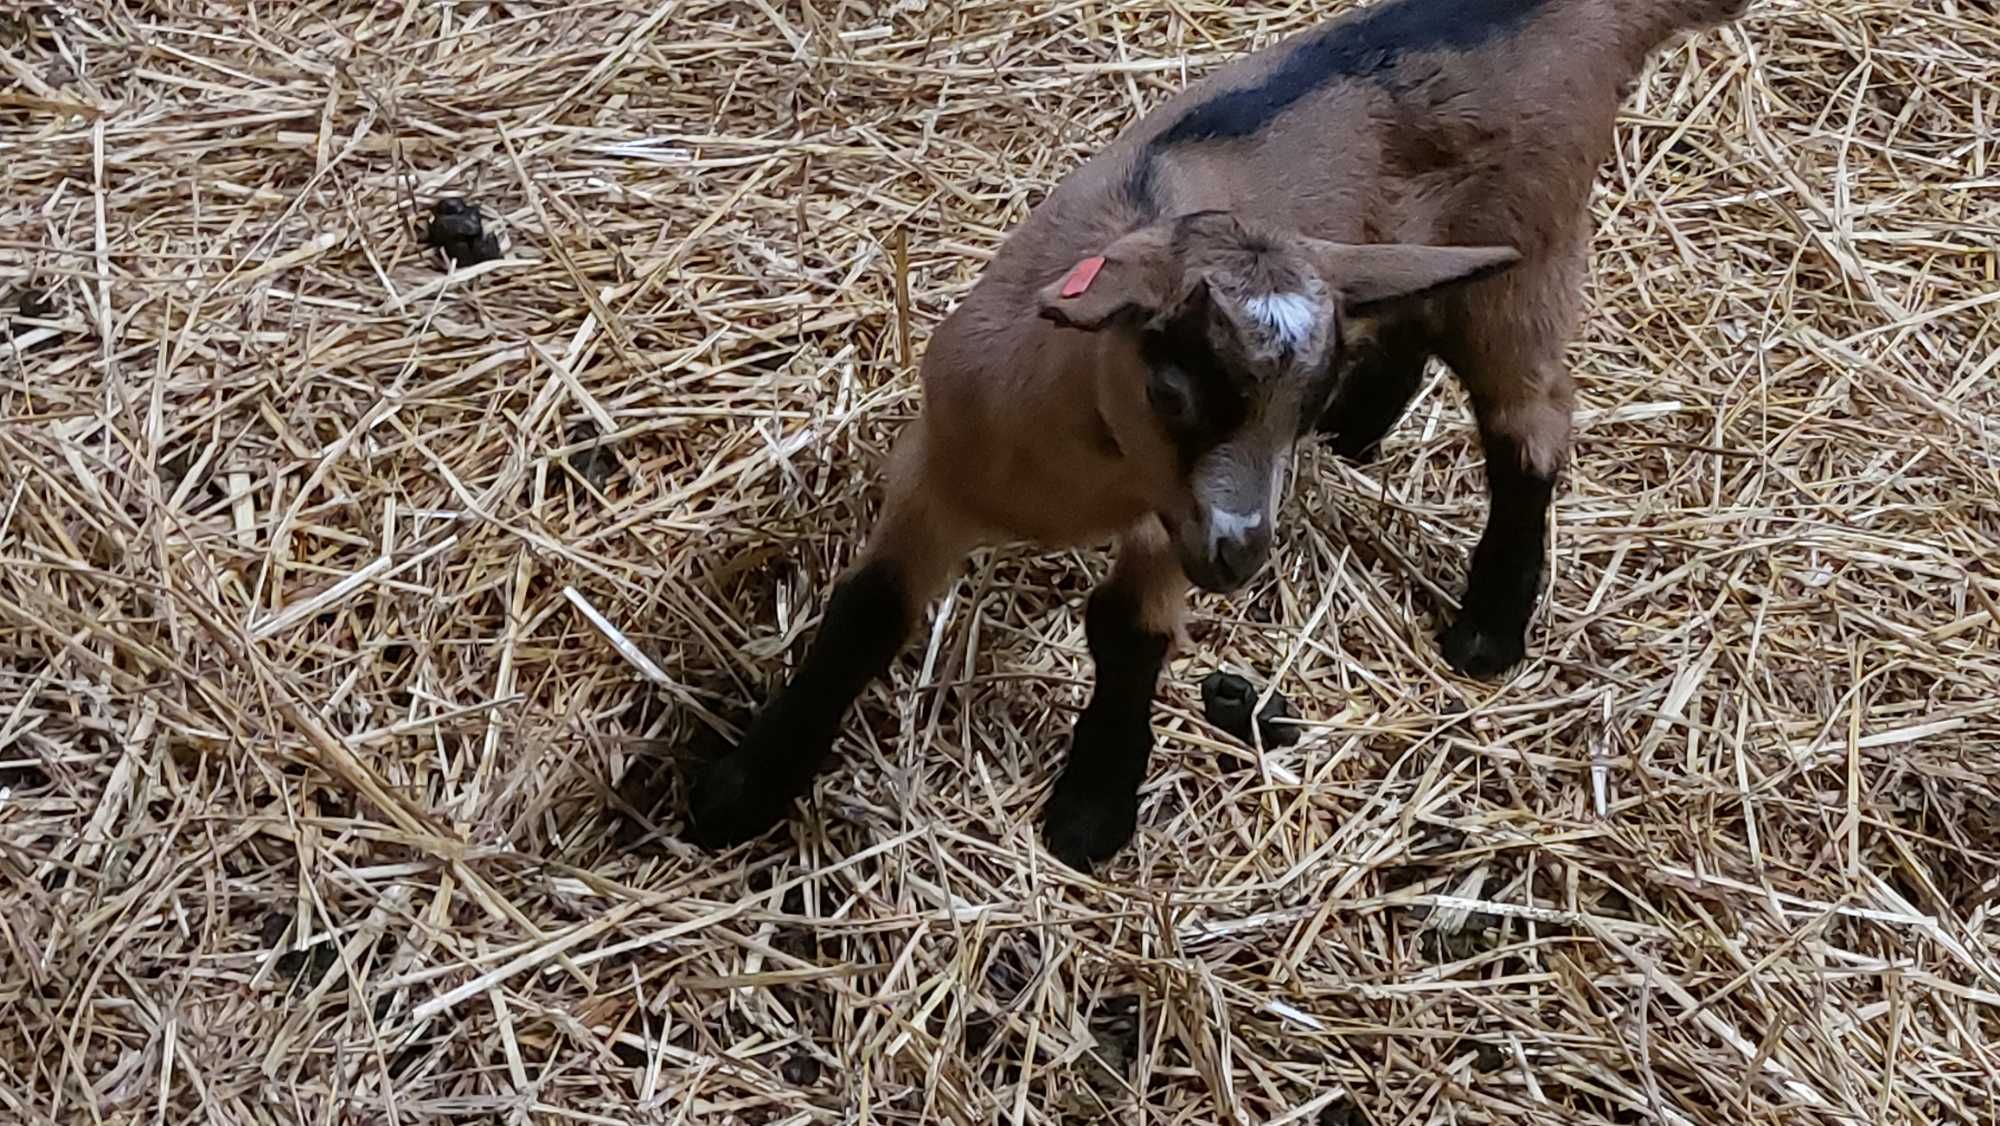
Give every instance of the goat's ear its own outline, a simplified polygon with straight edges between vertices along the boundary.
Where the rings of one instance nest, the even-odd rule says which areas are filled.
[[[1081,259],[1060,278],[1043,287],[1038,294],[1039,315],[1059,325],[1091,331],[1099,330],[1128,314],[1147,319],[1161,311],[1171,299],[1178,285],[1178,271],[1172,255],[1170,232],[1158,227],[1147,227],[1120,238],[1100,254]]]
[[[1315,247],[1323,277],[1341,297],[1349,314],[1363,313],[1392,302],[1429,296],[1451,286],[1468,283],[1498,274],[1520,261],[1519,251],[1505,246],[1467,247],[1408,244],[1341,244],[1320,242]]]

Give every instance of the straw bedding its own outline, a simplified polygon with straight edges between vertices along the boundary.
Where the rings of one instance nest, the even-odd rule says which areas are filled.
[[[783,675],[872,508],[871,475],[915,398],[914,358],[1004,233],[1068,167],[1194,72],[1329,13],[1340,4],[782,2],[291,4],[126,0],[11,6],[0,20],[0,315],[0,1051],[0,1119],[15,1123],[566,1122],[1992,1123],[2000,1093],[2000,794],[2000,286],[2000,19],[1986,0],[1761,0],[1745,23],[1670,48],[1629,102],[1602,189],[1589,321],[1573,352],[1585,404],[1530,663],[1502,686],[1449,676],[1431,641],[1482,521],[1480,459],[1458,390],[1437,373],[1373,468],[1302,452],[1276,566],[1240,598],[1196,600],[1195,650],[1172,667],[1137,843],[1093,881],[1040,850],[1034,818],[1088,679],[1078,609],[1102,554],[983,553],[845,730],[845,762],[783,839],[710,858],[677,841],[681,765]],[[1309,725],[1301,741],[1258,755],[1203,723],[1197,684],[1218,666],[1278,685]],[[415,237],[423,211],[447,194],[472,198],[501,234],[502,257],[453,272]]]

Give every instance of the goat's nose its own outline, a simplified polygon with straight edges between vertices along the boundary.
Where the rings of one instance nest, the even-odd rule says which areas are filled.
[[[1232,587],[1246,583],[1263,564],[1268,555],[1272,540],[1269,520],[1258,519],[1254,524],[1237,520],[1233,526],[1219,528],[1213,533],[1210,553],[1219,577]]]

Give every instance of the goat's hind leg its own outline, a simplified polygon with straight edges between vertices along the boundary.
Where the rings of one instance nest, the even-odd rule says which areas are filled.
[[[704,847],[717,848],[755,839],[783,820],[795,800],[807,793],[827,758],[849,707],[867,686],[887,671],[931,600],[944,586],[975,540],[951,511],[923,490],[923,474],[914,470],[915,440],[898,451],[900,464],[892,472],[885,512],[857,562],[834,587],[818,630],[794,676],[755,716],[741,743],[701,772],[690,797],[687,837]]]
[[[1188,585],[1166,532],[1156,519],[1149,517],[1120,539],[1118,559],[1111,576],[1091,593],[1086,610],[1086,638],[1094,664],[1095,679],[1090,700],[1074,726],[1069,754],[1043,814],[1046,845],[1062,862],[1082,872],[1116,854],[1135,831],[1139,788],[1144,779],[1153,742],[1150,717],[1157,680],[1181,628]]]

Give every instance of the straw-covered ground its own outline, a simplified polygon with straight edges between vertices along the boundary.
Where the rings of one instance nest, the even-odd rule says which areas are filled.
[[[1601,195],[1591,314],[1573,355],[1585,399],[1531,662],[1499,686],[1450,676],[1432,643],[1482,519],[1481,462],[1459,391],[1439,374],[1370,469],[1303,451],[1275,567],[1240,598],[1196,600],[1195,648],[1172,668],[1136,845],[1092,881],[1042,851],[1034,821],[1087,680],[1079,608],[1102,554],[982,554],[842,737],[846,764],[784,836],[714,858],[680,843],[678,762],[712,718],[728,730],[789,666],[872,504],[873,469],[916,402],[912,358],[1006,231],[1064,170],[1188,76],[1342,4],[774,0],[255,4],[208,0],[10,4],[0,28],[0,592],[0,1119],[12,1123],[653,1122],[1978,1123],[2000,1112],[2000,291],[2000,20],[1989,0],[1760,0],[1745,23],[1670,47],[1628,105]],[[1218,665],[1244,670],[1298,702],[1308,737],[1259,757],[1203,722],[1196,684]],[[502,258],[453,273],[415,237],[419,210],[453,193],[473,198],[502,231]]]

